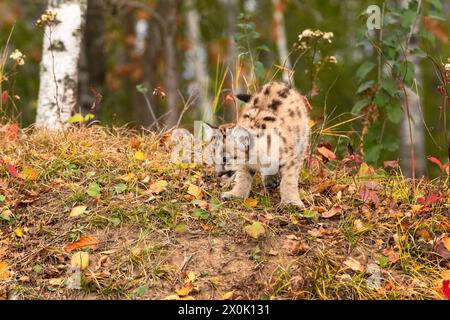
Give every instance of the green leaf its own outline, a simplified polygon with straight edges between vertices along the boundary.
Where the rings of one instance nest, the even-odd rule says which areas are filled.
[[[378,264],[382,267],[384,268],[388,266],[389,261],[388,257],[383,256],[378,259]]]
[[[393,100],[390,104],[386,105],[387,112],[387,116],[389,120],[395,124],[396,124],[400,123],[402,116],[402,112],[403,114],[399,101],[397,100]]]
[[[375,83],[375,81],[371,80],[366,82],[365,82],[361,84],[358,88],[356,93],[359,94],[363,92],[372,87]]]
[[[390,102],[391,98],[385,90],[379,90],[375,95],[374,99],[374,103],[378,106],[384,106]]]
[[[310,219],[317,219],[318,217],[318,213],[315,211],[309,210],[305,210],[301,215],[302,217]]]
[[[394,137],[389,137],[391,138],[387,139],[388,141],[383,142],[383,148],[391,152],[394,152],[398,150],[400,145],[400,141],[398,138]]]
[[[143,84],[138,84],[136,87],[136,89],[139,93],[144,94],[146,94],[148,92],[148,88]]]
[[[91,113],[87,114],[84,118],[84,122],[88,121],[94,118],[95,116],[92,114]]]
[[[40,273],[42,270],[42,266],[38,264],[36,264],[33,268],[33,269],[36,273]]]
[[[115,185],[113,188],[114,193],[116,194],[120,194],[124,192],[127,188],[127,185],[123,183],[122,183]]]
[[[397,94],[397,90],[395,81],[391,78],[386,78],[382,80],[381,87],[392,97],[393,97]]]
[[[361,82],[367,75],[376,65],[375,63],[367,61],[368,62],[365,62],[360,66],[356,72],[356,76],[357,76],[359,82]]]
[[[370,104],[371,100],[371,98],[367,97],[361,100],[357,101],[353,107],[351,112],[357,114],[359,114],[361,110],[365,107]]]
[[[266,232],[266,230],[264,226],[261,222],[257,221],[258,222],[254,222],[250,225],[244,227],[244,230],[247,235],[248,235],[252,238],[258,240],[264,236]]]
[[[4,202],[5,200],[5,196],[4,195],[0,195],[0,203]]]
[[[89,187],[87,191],[87,194],[92,197],[97,198],[100,196],[100,187],[98,183],[94,182],[93,182],[89,184]]]
[[[440,0],[427,0],[427,2],[431,3],[435,8],[436,9],[440,11],[442,10],[442,4]]]
[[[255,68],[254,66],[256,76],[260,79],[264,79],[265,77],[265,70],[264,66],[260,61],[256,61],[255,64]]]
[[[401,26],[404,28],[410,27],[416,19],[417,15],[416,11],[410,10],[408,10],[404,12],[401,17]]]
[[[120,218],[118,217],[112,217],[108,219],[110,220],[109,221],[112,223],[113,223],[114,226],[119,226],[121,223],[122,222]]]
[[[84,121],[84,117],[79,113],[75,114],[74,116],[70,117],[68,121],[73,124],[74,123],[83,123]]]
[[[446,21],[445,16],[440,12],[434,11],[430,11],[428,15],[428,17],[433,19],[442,21]]]
[[[368,162],[377,162],[383,149],[383,145],[375,145],[370,147],[369,146],[368,150],[365,150],[365,161]],[[364,146],[364,149],[366,149],[366,146]]]
[[[136,291],[136,296],[139,297],[140,297],[146,294],[147,290],[147,287],[142,285],[143,286],[138,287],[138,289]]]
[[[210,217],[210,213],[203,209],[197,208],[195,208],[192,215],[196,218],[203,220],[208,220]]]

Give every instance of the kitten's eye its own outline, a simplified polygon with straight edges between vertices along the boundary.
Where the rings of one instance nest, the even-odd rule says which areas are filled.
[[[229,162],[231,158],[229,154],[225,154],[223,157],[223,163],[225,164]]]

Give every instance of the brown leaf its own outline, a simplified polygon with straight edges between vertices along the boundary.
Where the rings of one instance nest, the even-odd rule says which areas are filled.
[[[10,275],[10,267],[6,262],[0,261],[0,281],[3,281],[8,279]]]
[[[329,180],[324,182],[323,182],[316,186],[315,189],[313,189],[312,193],[321,193],[330,188],[336,184],[336,182],[331,180]]]
[[[361,263],[357,260],[351,257],[349,257],[344,261],[344,265],[348,268],[354,271],[359,272],[363,272],[365,268],[364,267],[362,263]]]
[[[338,214],[341,214],[342,212],[342,208],[339,206],[334,206],[329,210],[327,211],[322,213],[322,217],[325,218],[330,218]]]
[[[432,18],[427,16],[423,16],[422,19],[425,28],[429,31],[441,41],[445,43],[449,40],[449,36],[448,35],[445,27],[442,23],[441,21]]]
[[[63,250],[68,251],[81,248],[88,247],[92,249],[95,249],[100,242],[96,237],[92,236],[82,236],[78,241],[74,242],[63,247]]]
[[[434,251],[435,252],[439,255],[445,259],[450,259],[450,237],[446,234],[444,234],[435,240]]]
[[[336,159],[336,155],[329,149],[324,146],[320,147],[318,147],[317,150],[321,155],[330,160],[332,160]]]
[[[311,248],[304,242],[303,242],[288,240],[287,247],[288,245],[288,251],[291,255],[302,254],[308,251]]]

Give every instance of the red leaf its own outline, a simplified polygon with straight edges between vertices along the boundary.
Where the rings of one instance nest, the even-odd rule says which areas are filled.
[[[2,104],[5,105],[8,103],[8,93],[6,90],[2,92],[1,97]]]
[[[432,162],[436,164],[441,168],[442,168],[442,162],[438,159],[434,157],[430,156],[428,156],[427,159]]]
[[[13,141],[16,137],[19,131],[19,127],[17,123],[14,123],[10,125],[7,132],[5,136],[5,140],[8,142]]]
[[[391,161],[384,161],[383,165],[384,167],[385,168],[390,167],[395,168],[399,166],[398,160],[393,160]]]
[[[443,198],[445,196],[441,195],[432,194],[426,198],[421,197],[416,200],[421,204],[425,206],[429,205],[429,204],[434,202]]]
[[[8,170],[12,176],[17,177],[19,176],[18,172],[15,167],[8,163],[5,163],[5,165]]]
[[[443,280],[442,285],[443,293],[445,297],[449,300],[450,300],[450,280]]]
[[[417,198],[417,200],[420,204],[425,205],[426,203],[426,201],[424,197],[421,197]]]

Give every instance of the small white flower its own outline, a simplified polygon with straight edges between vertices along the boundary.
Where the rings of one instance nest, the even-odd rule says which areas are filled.
[[[445,67],[445,71],[450,72],[450,63],[446,63],[448,64],[445,64],[444,69]]]
[[[331,40],[334,36],[333,32],[325,32],[323,35],[323,39],[328,41],[328,43],[330,43],[333,41]]]
[[[337,64],[337,60],[335,56],[330,56],[327,60],[327,62],[333,64]]]
[[[25,55],[24,55],[17,49],[8,57],[13,60],[14,60],[17,64],[21,66],[25,64]]]

